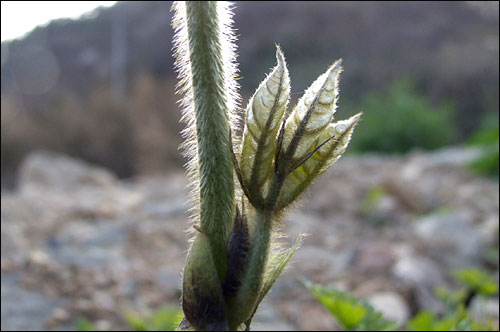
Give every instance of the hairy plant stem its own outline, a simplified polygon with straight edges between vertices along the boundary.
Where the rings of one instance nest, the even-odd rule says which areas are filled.
[[[229,125],[229,113],[224,70],[224,64],[221,49],[221,34],[217,8],[218,4],[214,1],[186,1],[186,12],[189,41],[189,52],[192,76],[193,98],[196,121],[196,126],[198,150],[200,190],[200,230],[208,236],[216,268],[220,281],[224,280],[227,267],[227,256],[226,251],[228,239],[232,228],[234,208],[234,197],[233,168],[230,154]]]

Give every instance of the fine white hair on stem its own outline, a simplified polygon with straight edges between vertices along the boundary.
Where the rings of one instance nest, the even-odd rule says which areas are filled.
[[[238,76],[236,45],[237,36],[233,27],[233,9],[234,5],[231,2],[221,1],[218,4],[218,9],[221,38],[220,37],[222,56],[223,56],[225,80],[227,97],[227,103],[229,111],[229,120],[233,134],[233,148],[239,147],[239,141],[240,137],[235,134],[239,131],[239,120],[241,111],[240,106],[241,98],[238,92],[239,86],[237,82]]]
[[[190,59],[190,52],[187,23],[186,1],[175,1],[171,9],[174,13],[172,24],[174,31],[173,48],[175,60],[175,68],[178,74],[179,81],[176,87],[176,93],[183,95],[179,101],[182,111],[181,121],[187,126],[181,132],[184,140],[179,148],[183,150],[183,154],[188,160],[185,166],[189,182],[190,192],[189,197],[190,207],[189,211],[191,223],[199,223],[199,199],[200,193],[198,147],[196,133],[196,121],[193,96],[192,70]],[[224,78],[224,84],[225,102],[227,106],[229,121],[233,135],[233,149],[237,149],[241,139],[234,134],[239,132],[238,123],[240,97],[238,91],[239,86],[236,81],[238,72],[236,58],[236,37],[232,27],[233,21],[232,4],[227,2],[217,2],[217,12],[219,28],[219,39],[223,62]]]
[[[226,1],[218,1],[218,9],[221,38],[220,37],[222,55],[224,64],[225,84],[226,98],[229,111],[229,122],[232,135],[232,149],[235,151],[236,155],[240,155],[242,132],[242,123],[240,119],[245,117],[241,108],[241,97],[238,91],[240,87],[237,82],[239,70],[238,69],[236,46],[237,37],[233,25],[233,14],[234,3]],[[237,186],[235,189],[235,202],[241,204],[242,190]]]
[[[182,111],[181,122],[184,122],[186,126],[181,133],[184,139],[179,148],[183,150],[183,154],[188,160],[185,166],[187,172],[189,187],[189,199],[190,207],[189,211],[190,219],[193,223],[197,223],[199,218],[199,180],[198,155],[196,137],[196,121],[194,111],[191,67],[190,62],[188,33],[185,1],[174,1],[171,9],[174,13],[172,24],[174,31],[173,48],[175,60],[174,66],[178,74],[179,81],[176,86],[176,93],[182,95],[179,101]]]

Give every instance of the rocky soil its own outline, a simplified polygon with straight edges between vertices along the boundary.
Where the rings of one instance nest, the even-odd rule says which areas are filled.
[[[324,284],[330,284],[366,299],[393,320],[404,321],[420,309],[443,310],[442,303],[433,296],[435,286],[454,286],[453,270],[466,267],[485,267],[498,273],[498,262],[487,261],[485,254],[489,248],[498,248],[499,210],[499,187],[497,182],[471,175],[463,166],[477,155],[476,151],[456,148],[430,153],[415,153],[402,157],[371,155],[343,158],[315,184],[299,205],[287,215],[284,230],[290,237],[290,242],[300,233],[309,233],[303,246],[298,250],[291,265],[272,290],[255,319],[253,330],[330,330],[338,328],[334,320],[296,278],[301,277]],[[83,316],[101,328],[120,329],[126,327],[125,313],[132,311],[141,313],[170,304],[178,306],[180,294],[180,276],[187,248],[186,181],[183,172],[120,181],[107,171],[67,157],[47,152],[37,152],[30,155],[22,165],[17,191],[1,193],[1,330],[73,330],[76,317]],[[472,304],[477,316],[498,319],[498,298]]]

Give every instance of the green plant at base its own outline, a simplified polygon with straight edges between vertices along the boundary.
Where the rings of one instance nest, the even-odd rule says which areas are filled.
[[[468,288],[476,293],[486,296],[490,296],[494,295],[498,293],[498,283],[490,276],[483,270],[475,268],[469,269],[464,269],[456,271],[455,275],[458,280]]]
[[[332,288],[326,288],[312,283],[306,280],[301,281],[331,313],[337,320],[343,329],[352,331],[367,330],[379,330],[381,331],[396,330],[399,324],[385,320],[381,313],[376,311],[373,307],[366,302],[349,295],[345,293]]]
[[[184,132],[186,154],[189,158],[188,171],[192,186],[193,220],[193,235],[183,274],[182,304],[185,318],[178,329],[215,330],[236,330],[244,326],[248,329],[259,304],[282,272],[303,238],[299,236],[292,248],[286,249],[276,240],[284,209],[295,201],[309,185],[344,153],[361,113],[342,121],[333,122],[338,96],[338,81],[342,69],[340,60],[336,61],[309,87],[293,109],[287,112],[290,89],[290,81],[284,55],[278,46],[276,54],[277,64],[256,90],[246,109],[244,126],[241,138],[235,135],[238,131],[236,113],[238,97],[236,93],[234,39],[230,26],[231,12],[228,3],[199,1],[174,2],[174,19],[176,64],[180,80],[178,91],[184,95],[181,102],[187,127]]]
[[[135,313],[130,312],[126,314],[127,321],[131,328],[135,331],[171,331],[175,329],[179,324],[182,318],[181,313],[178,309],[170,306],[168,306],[160,309],[149,314],[145,315],[139,315]]]
[[[170,331],[175,330],[182,318],[182,314],[177,307],[170,306],[166,306],[155,311],[140,314],[132,312],[125,313],[125,317],[128,325],[132,331]],[[95,325],[83,316],[80,316],[76,318],[75,327],[76,331],[105,331],[102,329],[97,329]]]
[[[472,298],[476,293],[486,297],[496,295],[498,291],[498,284],[487,272],[477,269],[466,269],[455,272],[455,276],[467,289],[452,290],[441,288],[436,289],[436,295],[446,304],[446,310],[444,314],[439,316],[432,312],[425,310],[419,312],[405,324],[388,321],[368,303],[331,287],[324,287],[302,279],[302,282],[331,313],[343,329],[352,331],[375,330],[443,331],[493,331],[493,321],[487,322],[476,320],[467,310]]]
[[[463,305],[454,312],[446,315],[440,318],[434,313],[427,311],[422,311],[420,312],[406,324],[408,330],[415,331],[494,331],[492,322],[487,323],[474,320],[463,307]]]
[[[78,317],[77,318],[75,324],[75,329],[78,331],[96,331],[96,329],[92,323],[89,320],[82,316]]]

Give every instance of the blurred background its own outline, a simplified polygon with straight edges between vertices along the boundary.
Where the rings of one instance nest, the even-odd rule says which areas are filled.
[[[304,200],[305,211],[291,213],[288,234],[304,231],[313,234],[297,254],[297,263],[270,298],[273,304],[259,318],[260,326],[271,329],[332,329],[336,323],[295,279],[305,274],[316,282],[337,284],[343,289],[374,300],[381,308],[403,308],[394,319],[405,321],[421,309],[442,310],[432,292],[436,285],[455,286],[449,272],[459,268],[479,267],[498,279],[498,126],[499,104],[499,2],[476,1],[454,2],[243,2],[236,2],[234,12],[243,107],[275,61],[275,43],[279,43],[285,54],[292,80],[292,106],[308,85],[338,57],[344,60],[337,120],[364,111],[346,156]],[[172,53],[171,2],[119,2],[107,7],[99,7],[76,18],[55,19],[15,39],[2,36],[1,57],[2,298],[2,329],[61,329],[92,322],[100,328],[121,327],[131,319],[126,310],[142,311],[177,303],[186,242],[186,181],[183,175],[184,160],[178,148],[182,130]],[[498,325],[498,294],[477,311],[480,315],[487,309]],[[291,295],[303,300],[290,304],[285,300]],[[21,23],[28,17],[16,16]]]
[[[308,85],[337,58],[343,58],[345,70],[342,76],[339,119],[361,110],[366,112],[350,151],[406,152],[415,148],[432,149],[463,142],[482,126],[492,125],[498,117],[498,6],[493,2],[379,3],[354,3],[292,2],[285,5],[278,2],[240,2],[235,9],[243,106],[274,62],[274,42],[281,45],[288,60],[293,87],[292,96],[296,100]],[[107,167],[123,178],[182,166],[183,162],[177,149],[180,142],[180,114],[174,90],[176,75],[173,69],[170,2],[119,3],[111,8],[97,9],[78,19],[59,19],[37,28],[22,38],[2,43],[1,98],[2,105],[1,156],[2,186],[13,186],[20,161],[30,150],[43,148],[61,152]]]

